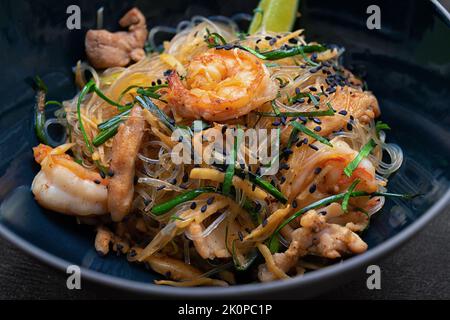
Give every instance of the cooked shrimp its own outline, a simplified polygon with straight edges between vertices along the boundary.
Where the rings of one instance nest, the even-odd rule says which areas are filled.
[[[295,152],[289,160],[288,163],[290,167],[286,174],[286,183],[282,185],[282,190],[284,194],[288,196],[290,200],[297,199],[298,205],[303,206],[318,200],[330,194],[334,194],[345,191],[352,182],[356,179],[361,179],[356,190],[371,192],[377,191],[380,183],[375,177],[375,168],[371,162],[367,159],[363,159],[350,178],[344,175],[343,171],[347,164],[355,158],[358,152],[354,150],[345,142],[335,137],[331,142],[334,147],[329,147],[317,142],[313,144],[320,150],[316,151],[305,145],[300,147],[301,152]],[[308,191],[311,187],[318,191],[312,192]],[[302,168],[302,170],[296,170],[293,168]],[[355,198],[351,201],[358,201]]]
[[[187,67],[186,82],[182,82],[176,73],[172,73],[169,77],[169,102],[175,113],[183,117],[196,119],[203,118],[207,120],[221,121],[238,118],[261,106],[266,102],[275,98],[277,91],[277,86],[271,79],[266,66],[254,55],[237,48],[229,50],[219,49],[211,49],[195,57]]]
[[[75,162],[70,156],[64,153],[73,145],[69,144],[63,145],[53,149],[50,147],[41,144],[33,149],[36,162],[41,163],[41,169],[34,179],[32,185],[32,191],[39,204],[45,208],[65,214],[81,216],[101,215],[107,213],[107,180],[102,178],[98,173],[87,169]]]

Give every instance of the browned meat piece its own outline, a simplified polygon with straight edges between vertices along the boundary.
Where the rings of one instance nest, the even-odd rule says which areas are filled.
[[[85,41],[86,53],[91,64],[96,68],[122,67],[126,66],[132,61],[137,62],[145,57],[145,51],[143,50],[148,34],[145,17],[137,8],[133,8],[122,17],[119,22],[120,26],[124,27],[128,27],[128,32],[123,31],[112,33],[106,30],[88,30]]]
[[[314,210],[310,210],[301,218],[301,227],[295,230],[292,234],[292,240],[288,249],[283,253],[277,253],[273,256],[275,264],[285,273],[294,268],[300,258],[308,254],[310,254],[332,259],[338,258],[345,254],[358,254],[367,250],[367,244],[356,234],[347,228],[336,224],[331,224],[326,222],[326,217],[322,215]],[[266,265],[264,264],[259,267],[258,277],[262,281],[271,281],[277,278],[268,270]]]
[[[130,212],[134,191],[135,161],[140,147],[144,132],[145,126],[145,121],[142,115],[142,110],[139,106],[135,106],[131,111],[130,115],[126,122],[119,127],[118,132],[114,138],[113,142],[112,151],[111,169],[114,174],[111,178],[108,190],[108,207],[113,221],[120,221]]]

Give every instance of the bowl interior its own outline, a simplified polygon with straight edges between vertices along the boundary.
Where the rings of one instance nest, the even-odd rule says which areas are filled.
[[[362,1],[345,3],[332,1],[304,1],[300,2],[302,15],[300,26],[306,28],[306,38],[345,46],[344,62],[346,66],[366,79],[369,88],[378,97],[382,112],[381,119],[391,125],[387,140],[400,145],[404,153],[404,165],[389,181],[389,191],[403,193],[420,193],[425,196],[409,201],[387,199],[384,209],[373,217],[370,228],[362,235],[372,249],[412,224],[443,196],[449,186],[450,114],[447,110],[450,99],[450,46],[445,45],[450,36],[450,31],[429,2],[403,1],[401,7],[394,7],[386,1]],[[174,26],[180,21],[198,14],[209,16],[220,14],[228,16],[241,12],[251,13],[258,1],[176,1],[167,2],[133,1],[108,2],[102,1],[79,1],[82,12],[82,30],[69,31],[66,27],[66,9],[71,1],[3,1],[0,5],[0,14],[4,32],[0,33],[0,68],[3,74],[0,90],[0,156],[0,224],[15,234],[47,252],[72,263],[113,276],[148,283],[158,277],[140,266],[128,264],[123,257],[112,256],[99,257],[93,247],[94,234],[90,227],[76,224],[75,219],[44,210],[36,204],[30,191],[31,182],[38,169],[32,158],[31,148],[38,143],[33,130],[33,115],[34,93],[29,84],[32,77],[39,74],[49,87],[49,99],[60,100],[71,98],[76,92],[73,83],[72,68],[78,59],[84,59],[84,35],[86,30],[95,26],[95,13],[97,8],[104,6],[106,28],[117,29],[118,18],[134,4],[147,15],[149,27],[160,24]],[[382,14],[382,30],[368,30],[366,26],[366,7],[375,2],[380,6]]]

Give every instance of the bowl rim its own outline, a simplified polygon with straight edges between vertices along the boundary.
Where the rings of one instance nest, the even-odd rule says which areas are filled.
[[[264,283],[256,283],[237,285],[226,287],[191,287],[187,288],[179,287],[163,286],[126,279],[96,271],[80,266],[82,279],[123,290],[154,297],[165,298],[232,298],[238,296],[254,296],[307,287],[318,282],[324,282],[338,276],[343,275],[359,268],[391,252],[404,243],[419,231],[450,204],[450,186],[437,202],[433,205],[415,221],[397,234],[373,248],[360,255],[354,256],[341,262],[307,274],[301,277],[295,277],[288,280],[280,280]],[[0,223],[0,236],[10,242],[29,255],[65,273],[68,266],[74,264],[44,250],[21,237]]]

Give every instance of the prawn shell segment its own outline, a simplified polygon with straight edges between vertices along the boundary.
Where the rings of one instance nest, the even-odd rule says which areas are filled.
[[[271,79],[267,67],[254,55],[237,48],[228,50],[220,49],[211,49],[206,52],[195,57],[188,66],[186,78],[184,83],[174,71],[169,77],[169,89],[168,100],[173,112],[182,117],[194,119],[203,119],[211,121],[221,121],[233,119],[240,117],[259,107],[265,103],[275,98],[278,90],[277,84]]]

